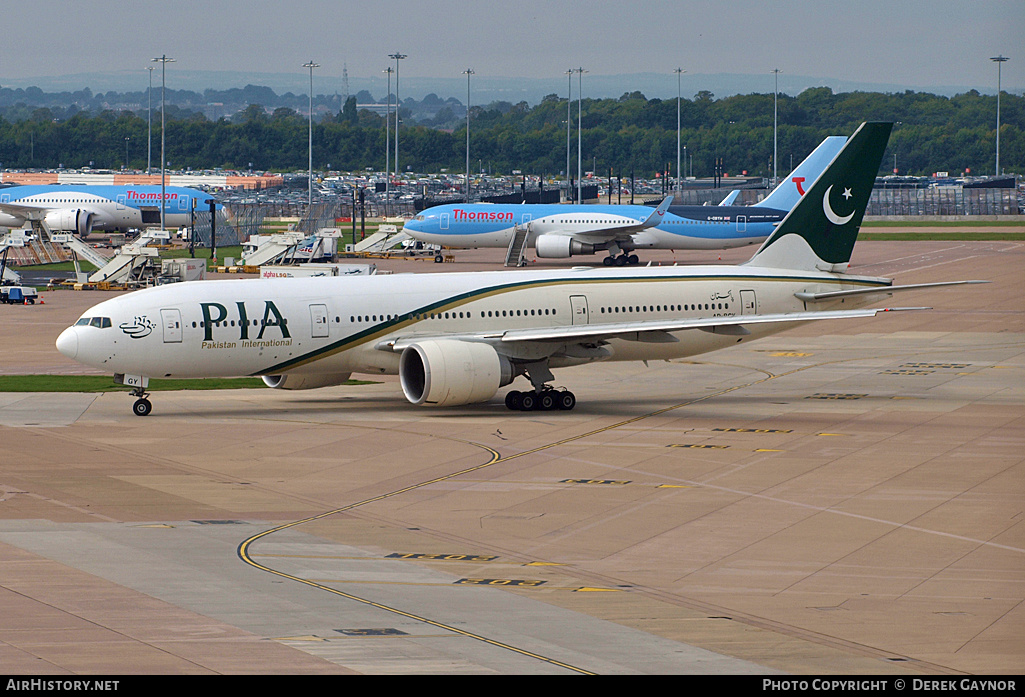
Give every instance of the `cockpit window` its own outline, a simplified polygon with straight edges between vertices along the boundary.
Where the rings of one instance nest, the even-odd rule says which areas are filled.
[[[88,326],[90,323],[91,319],[86,317],[81,317],[75,324],[75,326]]]
[[[95,317],[91,318],[85,317],[81,317],[75,324],[75,326],[90,326],[100,328],[108,328],[112,326],[111,318],[107,317]]]

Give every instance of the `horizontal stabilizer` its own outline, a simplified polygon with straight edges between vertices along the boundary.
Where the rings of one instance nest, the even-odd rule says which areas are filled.
[[[818,293],[811,293],[799,292],[793,295],[804,302],[824,302],[841,298],[875,294],[888,294],[898,291],[916,290],[958,285],[987,283],[990,281],[974,280],[961,281],[940,282],[895,286],[886,286],[875,288],[833,291]]]

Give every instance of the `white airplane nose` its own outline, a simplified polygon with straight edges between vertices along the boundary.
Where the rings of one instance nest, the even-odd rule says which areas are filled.
[[[78,334],[74,327],[69,327],[60,334],[56,341],[56,347],[60,353],[72,359],[76,358],[79,346],[78,338]]]

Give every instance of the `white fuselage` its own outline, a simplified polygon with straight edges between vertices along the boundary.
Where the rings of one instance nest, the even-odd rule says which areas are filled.
[[[880,281],[818,272],[801,272],[741,266],[702,266],[427,274],[295,279],[200,281],[141,290],[99,303],[58,338],[58,349],[81,362],[114,373],[173,378],[285,374],[397,373],[399,354],[382,348],[390,342],[426,337],[490,341],[504,332],[584,324],[599,325],[685,318],[724,317],[804,311],[804,305],[793,293],[862,287]],[[551,359],[552,368],[596,360],[641,360],[677,358],[706,352],[781,331],[794,323],[752,324],[749,335],[741,337],[690,329],[672,333],[677,341],[650,341],[618,337],[602,342],[608,351],[589,354],[571,341],[518,342],[497,347],[515,360],[531,361],[531,351]],[[846,300],[847,309],[858,301]]]
[[[160,198],[167,200],[164,209],[164,228],[186,227],[192,224],[194,205],[201,213],[209,209],[204,204],[211,198],[203,192],[182,187],[167,187],[162,191],[159,186],[116,186],[94,185],[76,187],[51,185],[41,186],[24,185],[0,189],[0,227],[20,227],[32,220],[42,220],[51,231],[67,231],[85,234],[92,230],[112,231],[160,226]]]

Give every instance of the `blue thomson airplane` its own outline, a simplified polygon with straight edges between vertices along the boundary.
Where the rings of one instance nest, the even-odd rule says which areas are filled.
[[[192,225],[193,203],[197,212],[208,211],[211,195],[197,189],[165,186],[162,194],[160,186],[74,185],[23,185],[0,188],[0,227],[20,228],[28,223],[44,225],[50,232],[71,232],[84,237],[94,230],[110,231],[161,226],[160,203],[163,194],[164,200],[164,225],[167,229]]]
[[[654,208],[644,205],[482,204],[447,204],[426,209],[405,224],[403,231],[415,239],[452,248],[508,248],[510,257],[520,258],[519,248],[533,247],[538,258],[564,258],[606,250],[610,255],[603,260],[606,267],[639,263],[636,249],[722,249],[762,243],[796,204],[848,141],[844,136],[829,136],[782,182],[761,202],[748,206],[671,206],[671,195]],[[733,203],[736,191],[723,201]]]

